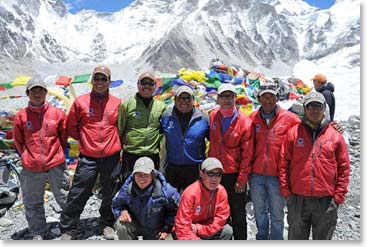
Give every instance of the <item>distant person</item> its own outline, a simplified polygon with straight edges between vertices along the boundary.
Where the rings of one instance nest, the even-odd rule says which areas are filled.
[[[286,202],[280,192],[280,187],[278,173],[279,155],[282,144],[290,128],[301,121],[297,115],[280,107],[277,103],[279,99],[279,94],[277,85],[273,83],[266,83],[259,86],[257,98],[261,105],[259,109],[253,112],[250,116],[252,120],[255,131],[255,151],[252,172],[249,182],[251,199],[254,206],[255,219],[257,228],[256,240],[283,240],[284,222],[284,210]]]
[[[312,240],[331,240],[337,223],[337,211],[339,206],[345,201],[345,197],[348,190],[350,171],[350,163],[348,149],[342,134],[338,133],[331,124],[324,116],[326,101],[322,94],[317,92],[310,92],[304,99],[303,105],[305,113],[302,123],[298,123],[288,131],[287,136],[282,146],[279,167],[279,172],[281,192],[287,201],[288,213],[287,221],[289,226],[288,235],[288,240],[308,240],[312,231]]]
[[[200,179],[188,186],[183,192],[176,218],[173,236],[179,240],[230,240],[233,234],[232,227],[227,223],[230,213],[226,189],[220,184],[220,182],[224,171],[221,162],[215,158],[210,157],[205,159],[201,166]]]
[[[115,228],[119,240],[137,240],[138,236],[142,236],[144,240],[165,240],[168,234],[172,229],[180,200],[180,196],[176,189],[167,183],[162,173],[154,169],[154,162],[148,157],[141,157],[135,163],[132,173],[118,192],[113,199],[112,204],[112,208],[116,219]]]
[[[93,70],[91,83],[93,87],[91,92],[80,96],[74,101],[67,118],[67,126],[68,134],[73,138],[79,141],[79,148],[80,154],[78,164],[73,179],[72,186],[69,193],[66,206],[61,215],[60,222],[62,233],[61,239],[66,240],[75,239],[77,234],[77,229],[80,217],[89,198],[92,194],[92,190],[99,174],[101,185],[102,201],[99,211],[101,216],[100,221],[105,239],[109,240],[114,239],[114,232],[113,225],[115,220],[112,212],[111,205],[116,182],[121,172],[120,156],[121,146],[117,128],[118,108],[121,102],[120,100],[109,93],[109,86],[111,83],[111,73],[110,69],[104,66],[98,66]]]
[[[313,82],[313,84],[316,91],[321,93],[324,97],[328,106],[329,110],[330,117],[330,121],[334,121],[335,107],[334,84],[330,82],[327,82],[327,79],[325,75],[321,74],[317,74],[311,79]]]
[[[194,107],[194,91],[188,86],[179,86],[175,94],[174,101],[174,105],[166,110],[163,114],[161,121],[162,128],[166,138],[167,162],[165,169],[165,175],[168,182],[176,188],[180,192],[199,178],[200,165],[205,158],[206,142],[205,142],[209,135],[209,119],[208,115],[199,110]]]
[[[13,130],[15,147],[22,159],[22,169],[20,173],[21,188],[25,209],[25,213],[28,224],[28,228],[34,240],[43,240],[47,233],[46,221],[44,205],[44,200],[45,186],[48,181],[57,203],[64,210],[69,186],[69,179],[64,152],[67,144],[67,134],[65,124],[66,117],[63,111],[51,105],[46,101],[47,87],[44,81],[40,79],[32,79],[27,84],[26,89],[26,93],[29,98],[28,106],[18,111],[15,117]]]
[[[138,91],[135,95],[119,106],[119,114],[118,123],[119,133],[123,147],[123,157],[125,173],[124,176],[127,177],[132,172],[135,161],[141,157],[146,156],[152,159],[155,165],[155,169],[159,171],[160,161],[160,147],[163,136],[161,132],[160,121],[162,114],[166,108],[166,105],[161,101],[154,99],[153,95],[157,86],[156,83],[156,77],[152,74],[145,72],[140,75],[137,83]]]
[[[220,160],[223,165],[224,170],[221,183],[225,188],[228,194],[229,203],[231,212],[231,221],[233,228],[234,240],[247,240],[246,203],[247,182],[251,173],[254,150],[254,132],[251,119],[237,109],[235,103],[237,94],[234,86],[229,83],[224,83],[218,89],[218,101],[220,108],[213,110],[210,114],[210,140],[209,157],[214,157]]]

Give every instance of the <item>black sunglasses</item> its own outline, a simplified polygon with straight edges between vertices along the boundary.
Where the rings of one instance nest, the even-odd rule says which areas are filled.
[[[155,84],[155,82],[153,81],[140,81],[140,85],[145,86],[146,85],[150,86],[154,86]]]
[[[219,97],[224,99],[225,98],[234,98],[235,94],[231,93],[229,94],[225,94],[223,93],[219,95]]]
[[[277,85],[260,85],[259,88],[261,90],[272,90],[276,91],[277,89]]]
[[[310,110],[314,110],[314,109],[318,110],[322,110],[324,106],[323,104],[319,103],[310,103],[306,105],[306,109]]]
[[[222,175],[222,173],[220,172],[204,172],[206,173],[208,177],[221,177]]]
[[[191,102],[192,98],[193,97],[179,97],[177,98],[179,102]]]
[[[107,82],[108,80],[108,78],[106,77],[101,77],[95,76],[94,78],[93,76],[93,81],[100,81]]]

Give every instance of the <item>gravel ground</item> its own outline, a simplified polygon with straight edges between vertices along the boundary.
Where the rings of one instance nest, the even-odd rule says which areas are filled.
[[[349,147],[351,162],[351,174],[349,188],[345,203],[339,207],[339,215],[337,227],[332,240],[361,240],[360,231],[361,220],[360,217],[360,197],[361,193],[360,188],[360,117],[352,117],[347,121],[342,123],[345,130],[345,135],[349,140]],[[27,240],[32,239],[27,228],[27,224],[24,213],[24,207],[20,198],[12,208],[0,220],[0,240]],[[86,206],[81,216],[79,239],[88,240],[104,240],[102,230],[98,225],[99,213],[98,211],[101,201],[98,194],[93,194],[88,201]],[[45,208],[47,220],[48,236],[46,238],[56,240],[60,238],[60,231],[58,227],[58,223],[61,210],[54,200],[52,193],[47,191],[45,195]],[[256,229],[255,220],[248,214],[248,240],[255,240]],[[288,226],[285,218],[285,229],[284,236],[287,240],[287,232]]]

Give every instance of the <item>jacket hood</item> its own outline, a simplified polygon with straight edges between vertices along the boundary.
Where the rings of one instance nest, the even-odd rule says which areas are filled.
[[[321,93],[323,91],[328,90],[332,92],[334,92],[334,87],[333,83],[329,82],[327,82],[327,83],[321,86],[321,87],[316,90],[317,91]]]

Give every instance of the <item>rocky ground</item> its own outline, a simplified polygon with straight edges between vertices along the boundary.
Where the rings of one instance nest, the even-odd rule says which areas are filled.
[[[349,140],[349,149],[351,161],[351,174],[349,188],[345,203],[339,207],[339,215],[337,227],[333,237],[334,240],[361,240],[361,231],[360,227],[361,223],[360,212],[360,198],[361,193],[360,186],[360,117],[352,117],[347,121],[342,123],[345,130],[345,135]],[[27,240],[32,239],[27,228],[27,224],[24,213],[24,207],[20,198],[12,208],[0,220],[0,240]],[[90,198],[81,216],[79,239],[88,240],[104,240],[103,235],[98,223],[100,200],[98,193],[94,193]],[[58,227],[58,223],[61,210],[56,203],[51,192],[46,192],[45,197],[45,208],[48,225],[47,227],[49,234],[46,238],[56,240],[60,238],[60,231]],[[255,240],[256,228],[255,221],[251,215],[248,215],[248,239]],[[285,218],[285,231],[284,235],[286,240],[288,227]]]

